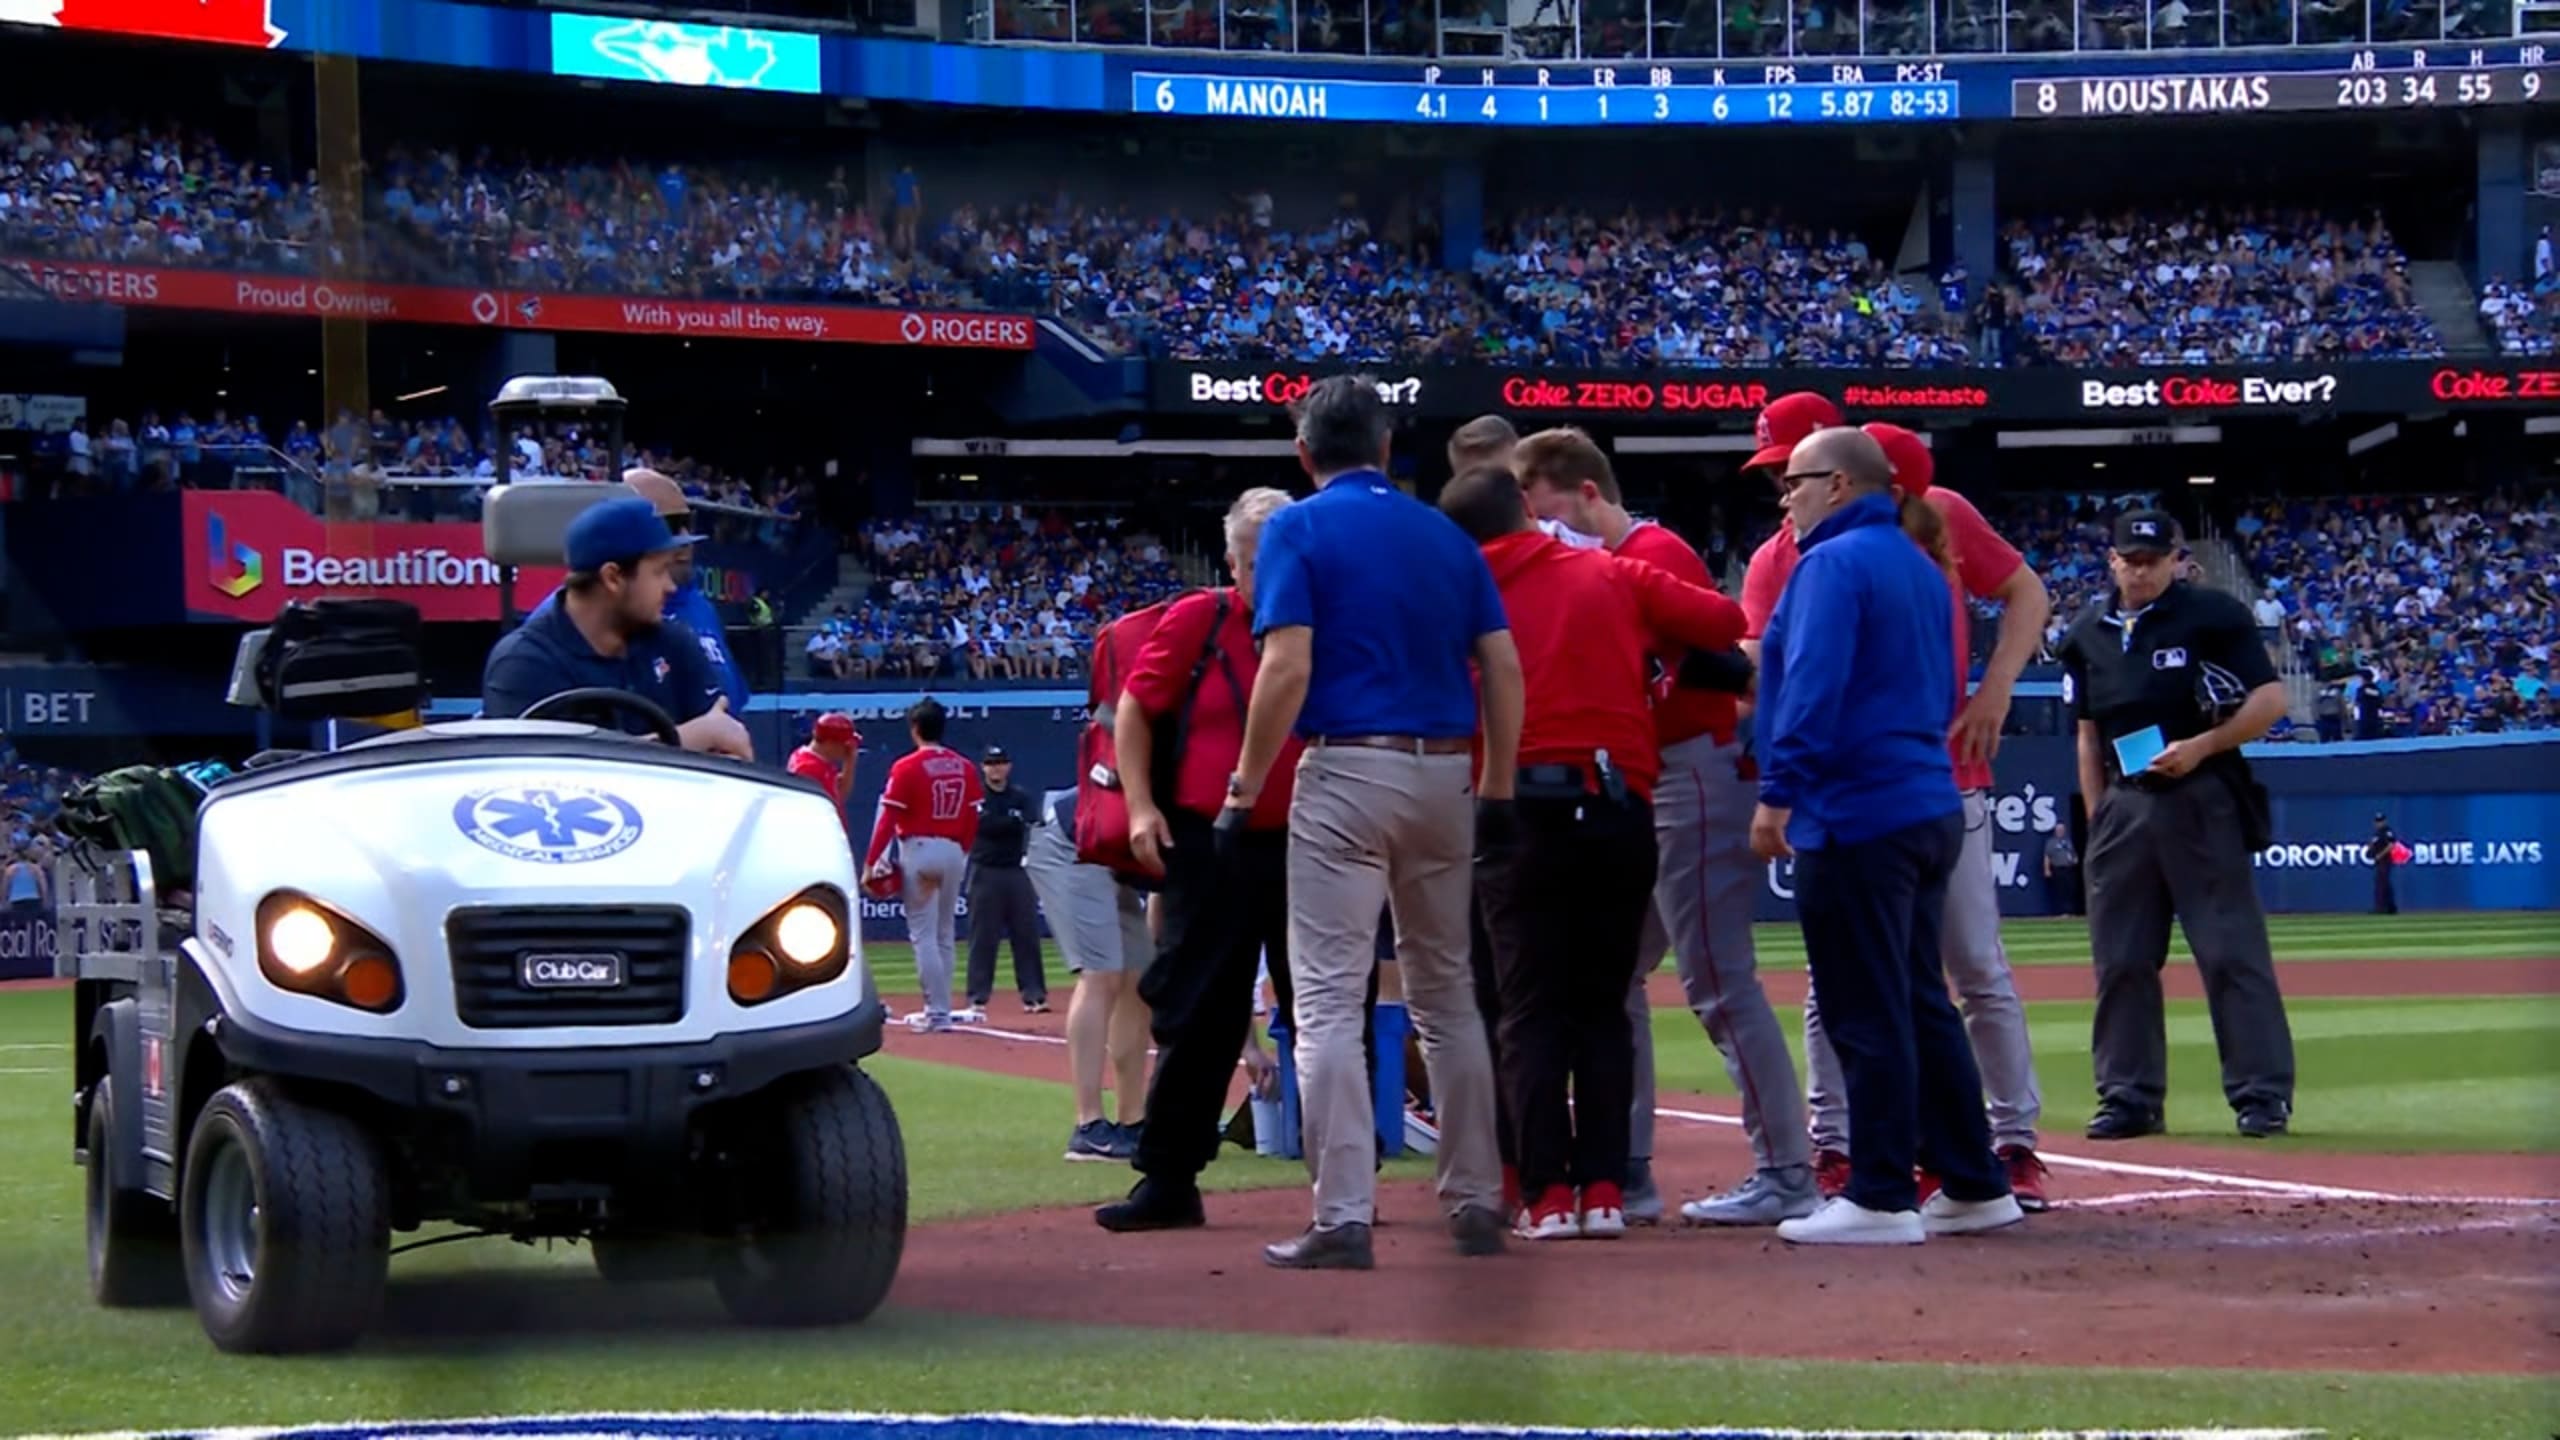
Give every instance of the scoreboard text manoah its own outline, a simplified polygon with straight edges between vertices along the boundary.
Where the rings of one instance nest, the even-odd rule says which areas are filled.
[[[1725,64],[1431,62],[1414,66],[1223,61],[1187,70],[1132,68],[1128,103],[1133,112],[1175,116],[1300,121],[1555,127],[1599,127],[1924,122],[1970,118],[2022,120],[2270,113],[2371,113],[2547,104],[2560,97],[2560,58],[2538,41],[2405,48],[1965,61],[1867,59]]]

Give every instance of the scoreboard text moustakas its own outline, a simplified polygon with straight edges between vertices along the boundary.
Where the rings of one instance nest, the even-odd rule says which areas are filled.
[[[1759,84],[1694,83],[1670,67],[1575,68],[1578,84],[1445,84],[1436,65],[1415,82],[1265,77],[1228,74],[1139,72],[1132,75],[1132,110],[1166,115],[1262,119],[1540,126],[1764,124],[1948,120],[1958,116],[1959,88],[1955,81],[1862,83],[1787,83],[1779,66],[1759,71]],[[1473,77],[1479,72],[1453,67],[1445,78]]]
[[[2083,76],[2012,80],[2010,116],[2021,119],[2256,113],[2363,113],[2546,103],[2560,96],[2560,65],[2546,64],[2540,46],[2526,46],[2519,64],[2479,64],[2390,69],[2364,67],[2333,70],[2228,70],[2185,74]]]

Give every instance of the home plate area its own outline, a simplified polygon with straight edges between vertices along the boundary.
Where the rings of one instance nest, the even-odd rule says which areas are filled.
[[[875,1414],[704,1413],[591,1415],[347,1424],[284,1428],[118,1432],[77,1437],[21,1437],[25,1440],[1334,1440],[1338,1437],[1390,1437],[1394,1440],[1733,1440],[2293,1440],[2325,1434],[2318,1430],[2229,1428],[2153,1430],[1990,1431],[1986,1430],[1592,1429],[1419,1425],[1377,1420],[1304,1424],[990,1414],[943,1416]]]

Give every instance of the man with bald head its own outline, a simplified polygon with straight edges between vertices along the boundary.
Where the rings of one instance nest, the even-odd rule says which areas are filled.
[[[675,583],[666,605],[665,618],[682,622],[697,640],[706,661],[718,675],[732,714],[744,715],[749,697],[747,682],[725,643],[725,626],[717,610],[695,581],[692,548],[680,551],[672,577]],[[676,481],[654,469],[639,467],[624,470],[623,483],[650,502],[672,531],[680,535],[692,532],[691,502]]]
[[[1955,682],[1946,574],[1903,534],[1890,461],[1877,439],[1857,429],[1817,429],[1793,447],[1780,483],[1787,521],[1802,555],[1763,637],[1757,735],[1762,780],[1750,837],[1762,859],[1794,858],[1798,916],[1828,1035],[1842,1065],[1854,1136],[1848,1187],[1811,1214],[1778,1225],[1780,1239],[1797,1244],[1913,1244],[1929,1236],[2000,1228],[2024,1217],[1991,1144],[1977,1064],[1944,981],[1940,935],[1948,885],[1963,839],[1963,812],[1941,716]],[[1937,1193],[1919,1202],[1914,1160],[1940,1179]]]

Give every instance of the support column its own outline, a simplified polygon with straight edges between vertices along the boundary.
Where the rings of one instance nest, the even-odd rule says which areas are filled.
[[[1469,272],[1476,250],[1483,244],[1485,233],[1483,164],[1477,157],[1450,160],[1442,172],[1441,223],[1443,253],[1440,261],[1445,269],[1461,273]]]
[[[1951,166],[1949,248],[1969,274],[1976,297],[1997,272],[1997,241],[1998,225],[1993,140],[1987,135],[1974,136],[1955,157]]]
[[[368,236],[364,221],[360,62],[348,56],[315,53],[313,60],[318,197],[330,242],[320,248],[319,267],[324,280],[335,286],[359,285],[370,275]],[[364,425],[371,408],[367,322],[355,315],[342,315],[321,320],[324,437],[335,430],[343,440],[349,434],[335,424],[341,410],[357,418],[352,433],[363,438],[364,459],[369,459],[370,430]],[[344,494],[325,493],[324,514],[343,519]],[[334,467],[324,469],[328,492],[340,491]]]
[[[2530,283],[2533,277],[2533,246],[2526,215],[2527,148],[2520,111],[2485,109],[2474,113],[2478,131],[2477,150],[2473,283],[2477,286],[2499,277],[2515,283]]]

